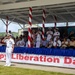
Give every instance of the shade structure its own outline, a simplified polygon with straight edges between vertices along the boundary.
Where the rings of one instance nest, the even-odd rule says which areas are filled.
[[[9,16],[9,20],[11,21],[14,20],[12,21],[17,22],[23,24],[28,24],[29,16],[28,18],[29,11],[29,7],[32,7],[33,9],[33,21],[32,19],[33,24],[40,23],[42,24],[42,8],[45,8],[46,12],[46,19],[45,23],[51,23],[55,22],[54,18],[53,17],[54,14],[56,16],[58,20],[57,22],[74,22],[75,20],[75,15],[74,17],[75,13],[75,0],[41,0],[41,3],[40,0],[0,0],[0,18],[6,19],[6,16]]]

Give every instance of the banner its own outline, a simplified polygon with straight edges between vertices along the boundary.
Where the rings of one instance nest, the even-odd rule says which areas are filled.
[[[49,56],[41,55],[27,54],[17,54],[13,53],[12,56],[12,61],[11,59],[12,62],[25,63],[35,64],[42,65],[51,66],[64,67],[71,68],[75,68],[75,58],[73,57],[69,57],[57,56],[53,56],[47,55]],[[0,53],[0,61],[5,61],[6,57],[5,59],[5,53]]]

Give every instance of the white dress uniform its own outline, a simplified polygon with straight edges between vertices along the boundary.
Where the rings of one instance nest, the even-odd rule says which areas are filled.
[[[54,48],[56,46],[57,47],[61,47],[61,41],[59,39],[57,42],[55,40],[53,43]]]
[[[47,33],[47,41],[50,41],[51,37],[52,39],[53,32],[51,31],[47,31],[46,35]]]
[[[36,38],[36,48],[39,48],[41,43],[41,34],[43,33],[39,32],[35,35],[37,35]]]
[[[53,34],[54,37],[54,41],[56,41],[56,39],[60,37],[60,33],[61,32],[58,31],[54,32],[54,36]]]
[[[11,38],[9,39],[4,40],[5,43],[6,41],[6,66],[10,66],[11,64],[11,60],[12,48],[13,50],[12,45],[15,44],[13,39]]]

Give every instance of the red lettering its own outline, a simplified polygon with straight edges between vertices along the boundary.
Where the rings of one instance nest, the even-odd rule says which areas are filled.
[[[5,57],[4,60],[6,60],[6,54],[3,56]]]
[[[59,58],[54,58],[54,63],[59,63],[60,62]]]
[[[46,56],[44,56],[44,62],[46,62]]]
[[[24,60],[28,61],[26,60],[31,61],[35,61],[44,62],[48,62],[59,63],[60,61],[60,59],[58,58],[56,58],[44,56],[40,55],[42,56],[39,56],[35,55],[37,56],[32,55],[28,55],[18,54],[12,54],[12,59],[16,60],[15,59],[20,60]],[[67,64],[71,63],[72,59],[70,58],[65,58],[65,59],[64,63]],[[2,54],[1,56],[0,54],[0,58],[3,58]],[[75,61],[72,63],[75,64]]]
[[[30,56],[30,60],[32,60],[33,56]]]
[[[0,59],[4,58],[5,55],[4,54],[0,54]]]
[[[52,62],[52,58],[47,58],[47,62]]]
[[[12,59],[16,59],[16,56],[15,58],[13,53],[12,55]]]
[[[75,65],[75,60],[73,60],[73,64]]]
[[[39,61],[39,59],[36,55],[34,58],[34,61]]]
[[[72,60],[70,57],[65,57],[64,62],[66,64],[71,64]]]
[[[23,55],[21,53],[19,56],[20,61],[21,60],[23,60]]]
[[[19,54],[14,54],[14,57],[16,57],[16,59],[19,59]]]
[[[29,60],[29,56],[25,56],[24,58],[25,60]]]
[[[40,56],[40,61],[43,62],[43,56]]]

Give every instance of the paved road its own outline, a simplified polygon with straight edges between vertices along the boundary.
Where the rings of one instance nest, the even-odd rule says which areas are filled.
[[[12,67],[18,67],[22,68],[31,69],[42,70],[47,71],[58,72],[70,74],[74,74],[75,75],[75,69],[71,69],[65,68],[54,67],[42,66],[37,65],[25,64],[12,63]],[[4,62],[0,62],[0,65],[4,65],[6,63]]]

